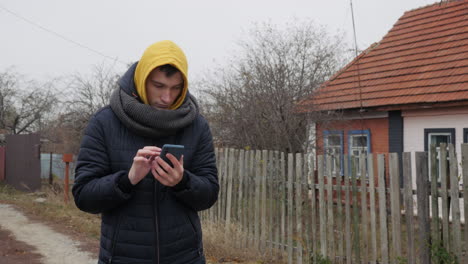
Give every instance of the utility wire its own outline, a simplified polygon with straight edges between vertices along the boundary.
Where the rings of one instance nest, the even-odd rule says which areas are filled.
[[[54,31],[42,26],[37,23],[18,14],[6,8],[2,5],[0,5],[0,9],[1,9],[22,20],[51,34],[66,41],[85,49],[112,61],[121,63],[125,65],[127,65],[128,64],[122,61],[121,61],[116,57],[111,57],[96,50],[80,43],[60,34]]]

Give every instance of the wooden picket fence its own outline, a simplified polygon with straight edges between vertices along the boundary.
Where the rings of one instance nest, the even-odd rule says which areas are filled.
[[[370,155],[366,157],[343,157],[343,169],[332,173],[332,163],[341,168],[340,161],[318,155],[315,163],[309,154],[286,154],[275,151],[259,150],[216,149],[220,188],[219,201],[210,209],[200,213],[202,220],[225,225],[226,239],[237,239],[238,251],[245,247],[254,248],[264,254],[271,254],[289,263],[318,263],[327,258],[333,263],[432,263],[436,263],[433,253],[445,252],[457,257],[459,263],[468,263],[468,230],[462,222],[461,207],[465,210],[463,219],[468,219],[468,203],[462,199],[468,196],[468,184],[459,184],[468,181],[468,144],[462,144],[461,168],[457,161],[454,146],[441,144],[439,156],[440,160],[449,160],[449,169],[446,162],[440,162],[440,179],[437,180],[436,153],[428,157],[427,152],[415,152],[416,174],[412,174],[411,153],[402,153],[402,176],[399,167],[399,153]],[[360,168],[361,175],[367,175],[364,180],[357,177],[356,168]],[[413,188],[413,179],[417,187]]]

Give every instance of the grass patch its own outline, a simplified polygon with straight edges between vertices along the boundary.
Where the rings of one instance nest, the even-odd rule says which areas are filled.
[[[100,235],[100,216],[86,213],[77,209],[72,200],[66,204],[64,201],[63,194],[60,189],[61,188],[51,186],[47,184],[43,184],[40,191],[29,193],[18,191],[11,187],[2,183],[0,186],[0,202],[5,203],[12,204],[18,207],[26,213],[33,215],[46,222],[57,223],[79,233],[83,233],[92,238],[98,239]],[[44,202],[37,202],[37,198],[44,198]]]
[[[42,187],[38,192],[27,193],[19,191],[5,184],[0,182],[0,203],[5,203],[14,205],[20,209],[28,215],[33,215],[42,221],[61,225],[66,227],[68,231],[84,234],[90,238],[98,240],[100,236],[100,215],[94,215],[80,211],[75,205],[71,193],[69,196],[71,200],[67,203],[64,202],[63,191],[63,186],[55,184],[51,186],[46,182],[42,183]],[[271,252],[261,252],[249,243],[247,237],[236,225],[231,225],[229,232],[230,236],[225,236],[225,229],[224,225],[213,223],[203,222],[203,235],[204,249],[207,257],[208,263],[242,263],[246,264],[267,263],[284,263],[282,255]],[[44,202],[37,202],[37,198],[45,198]],[[247,241],[245,245],[242,241]]]

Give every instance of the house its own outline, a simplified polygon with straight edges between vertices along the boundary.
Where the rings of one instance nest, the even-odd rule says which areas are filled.
[[[460,143],[468,141],[468,0],[440,2],[405,12],[380,42],[373,44],[346,66],[319,87],[316,94],[302,100],[298,104],[299,111],[304,113],[318,111],[340,113],[340,118],[326,123],[321,122],[310,124],[312,138],[316,145],[317,154],[329,153],[343,157],[344,154],[403,152],[425,151],[432,143],[449,142],[455,144],[457,152],[460,153]]]

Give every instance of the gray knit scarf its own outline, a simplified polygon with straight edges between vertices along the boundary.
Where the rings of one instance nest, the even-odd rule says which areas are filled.
[[[199,112],[199,108],[195,98],[188,93],[183,103],[178,109],[172,110],[162,110],[156,109],[146,104],[142,103],[135,98],[129,95],[119,87],[112,94],[110,100],[110,105],[113,111],[125,126],[132,131],[141,136],[154,138],[155,137],[161,137],[175,135],[177,131],[191,124],[198,114]]]

